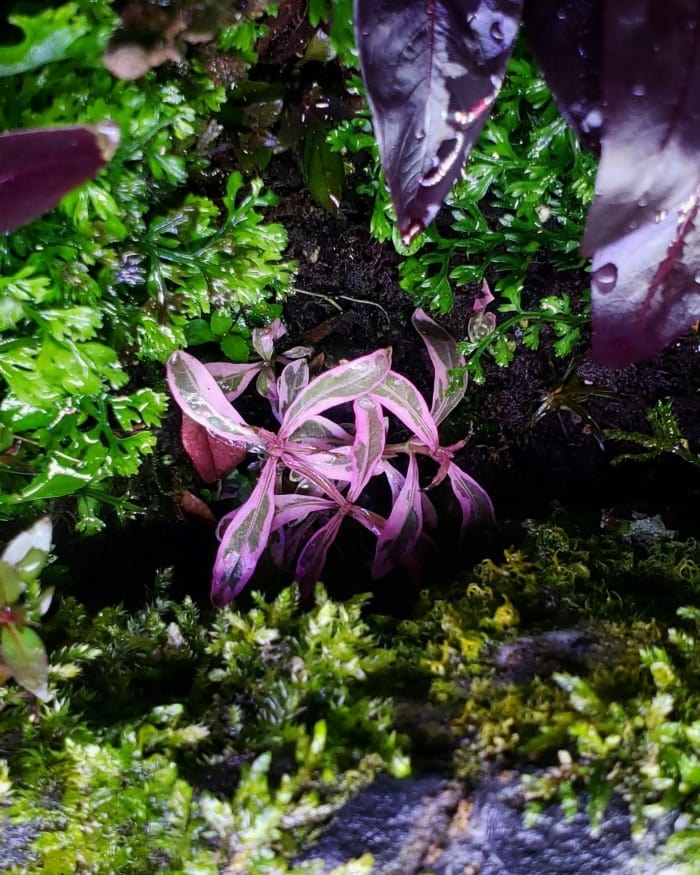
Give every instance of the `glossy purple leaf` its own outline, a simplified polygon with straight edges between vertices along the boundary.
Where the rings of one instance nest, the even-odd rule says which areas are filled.
[[[450,481],[452,489],[460,505],[462,517],[461,533],[463,537],[469,525],[476,524],[489,524],[493,522],[494,516],[493,506],[488,495],[476,481],[468,475],[454,462],[450,462],[447,469],[447,475]]]
[[[456,340],[421,309],[417,308],[412,317],[412,324],[423,340],[433,365],[434,377],[433,397],[430,412],[437,426],[450,414],[463,398],[467,387],[467,374],[464,370],[454,379],[449,372],[464,365],[464,358],[458,354]]]
[[[312,380],[305,389],[300,392],[288,408],[280,430],[280,436],[287,438],[293,435],[294,431],[302,426],[307,419],[326,410],[331,407],[350,402],[359,396],[369,392],[384,379],[389,370],[391,361],[390,350],[382,349],[370,354],[336,366]]]
[[[598,154],[600,150],[600,134],[603,114],[602,73],[603,19],[604,0],[535,0],[524,5],[523,18],[527,40],[564,117],[573,128],[583,146]]]
[[[421,534],[423,526],[423,516],[421,495],[419,485],[417,460],[413,454],[409,454],[407,472],[400,491],[394,503],[390,514],[378,539],[371,575],[376,579],[383,577],[395,567],[410,558]]]
[[[30,222],[54,207],[65,194],[92,178],[111,159],[120,142],[119,128],[112,121],[104,121],[94,125],[16,131],[0,135],[0,232],[10,231]]]
[[[700,318],[700,229],[697,222],[700,182],[700,7],[689,0],[672,0],[659,4],[620,0],[605,3],[603,74],[604,117],[602,131],[602,156],[596,184],[596,198],[590,210],[582,250],[592,257],[593,350],[596,358],[608,366],[623,366],[656,353]]]
[[[522,0],[355,0],[355,25],[361,64],[383,167],[396,210],[399,230],[407,244],[434,218],[462,168],[500,88],[519,25]]]
[[[400,374],[392,371],[388,373],[384,380],[372,392],[373,397],[377,398],[382,405],[395,416],[423,442],[430,450],[436,450],[439,445],[439,438],[436,424],[424,399],[412,383]]]
[[[237,467],[246,457],[247,451],[244,445],[232,443],[228,440],[224,440],[210,433],[201,425],[183,414],[181,433],[182,444],[200,478],[206,483],[214,483],[227,475]]]
[[[268,542],[275,510],[274,492],[277,472],[277,465],[274,459],[264,465],[257,483],[248,500],[231,516],[228,525],[222,533],[220,544],[215,561],[211,595],[215,604],[223,605],[234,599],[249,581]]]
[[[273,362],[274,354],[274,348],[275,342],[286,334],[286,329],[280,319],[276,319],[269,325],[264,328],[257,328],[252,331],[252,346],[265,363]]]
[[[352,474],[348,497],[350,501],[354,501],[358,498],[372,476],[381,460],[384,449],[386,436],[383,412],[380,404],[368,396],[363,396],[355,401],[354,406],[356,431],[351,450],[351,468]]]
[[[325,497],[293,493],[275,496],[275,514],[272,526],[272,532],[283,526],[293,526],[306,519],[310,514],[332,512],[338,509],[337,503]]]

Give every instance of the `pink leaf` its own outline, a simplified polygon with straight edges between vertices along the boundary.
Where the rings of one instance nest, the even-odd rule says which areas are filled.
[[[463,371],[459,377],[453,378],[449,372],[464,365],[464,359],[457,352],[455,339],[428,316],[420,307],[414,313],[412,319],[413,325],[420,335],[429,354],[434,371],[434,385],[432,402],[430,412],[436,424],[442,422],[463,399],[467,386],[467,374]]]
[[[384,379],[390,368],[390,350],[378,350],[378,351],[337,366],[316,377],[296,397],[287,410],[284,420],[280,429],[280,436],[288,438],[311,417],[331,407],[352,401],[359,396],[368,393]]]
[[[357,499],[374,473],[377,466],[381,459],[385,444],[385,427],[383,413],[381,405],[367,395],[355,400],[353,407],[355,414],[356,432],[351,451],[351,460],[352,466],[351,483],[348,495],[349,500],[353,501]]]
[[[214,377],[229,402],[241,395],[259,372],[263,366],[260,362],[245,364],[240,364],[224,362],[208,363],[204,366]]]
[[[418,466],[414,454],[409,454],[408,459],[409,463],[406,477],[381,534],[378,539],[371,575],[376,579],[384,576],[395,567],[409,559],[422,532],[423,522],[422,502],[418,476]]]
[[[263,468],[258,481],[248,500],[234,513],[223,533],[215,561],[211,593],[213,603],[223,605],[234,599],[252,577],[260,557],[266,546],[270,535],[275,508],[274,493],[277,471],[276,461],[270,458]]]
[[[439,438],[436,424],[431,415],[425,400],[412,383],[400,374],[390,371],[386,376],[382,383],[375,387],[371,394],[409,429],[432,451],[436,451],[439,445]]]
[[[296,359],[285,366],[279,378],[277,386],[277,391],[280,417],[284,417],[288,408],[297,396],[309,383],[309,370],[308,365],[304,359]]]
[[[312,586],[320,579],[323,568],[326,562],[328,551],[337,535],[343,520],[344,515],[339,512],[313,534],[304,547],[298,559],[296,570],[296,578],[304,594],[308,594]]]
[[[320,496],[314,496],[292,493],[294,494],[275,495],[275,514],[272,526],[273,531],[284,526],[293,526],[307,518],[311,514],[338,510],[338,504],[330,499]]]
[[[448,464],[447,474],[454,493],[461,507],[462,517],[461,533],[464,535],[468,526],[473,523],[492,523],[494,519],[494,512],[492,503],[488,495],[476,481],[459,468],[453,461]]]

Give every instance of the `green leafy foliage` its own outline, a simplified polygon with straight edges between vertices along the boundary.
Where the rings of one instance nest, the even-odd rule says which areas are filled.
[[[5,815],[15,823],[34,824],[31,858],[21,870],[28,875],[46,871],[89,873],[221,872],[226,867],[254,875],[307,871],[288,862],[349,795],[384,770],[405,775],[409,765],[392,726],[393,705],[386,696],[373,692],[372,678],[382,675],[390,660],[361,618],[363,599],[335,606],[319,588],[315,607],[301,615],[296,590],[286,590],[270,603],[257,595],[249,612],[221,611],[213,620],[202,617],[189,599],[178,605],[168,598],[164,578],[152,604],[133,614],[111,607],[92,617],[72,599],[62,602],[46,633],[63,641],[52,653],[51,676],[59,696],[56,708],[42,710],[40,722],[30,722],[24,702],[0,711],[0,733],[18,732],[22,740],[11,753],[11,774],[0,785],[6,804]],[[364,859],[336,873],[369,873],[371,861]],[[155,707],[143,692],[158,689],[163,702]]]
[[[197,150],[198,136],[221,107],[226,92],[194,68],[176,79],[149,74],[138,82],[116,81],[101,65],[102,50],[116,20],[107,3],[79,0],[33,15],[11,17],[26,34],[23,43],[0,48],[0,126],[11,129],[113,119],[122,130],[122,144],[112,165],[96,179],[64,198],[58,210],[2,239],[0,253],[0,518],[22,513],[24,507],[76,493],[85,531],[99,529],[99,506],[106,501],[123,514],[138,509],[129,499],[129,484],[114,479],[132,477],[155,444],[153,429],[159,425],[166,405],[162,394],[129,382],[129,367],[137,360],[159,362],[191,340],[204,322],[229,354],[242,358],[251,320],[254,325],[278,315],[271,299],[287,290],[294,266],[281,260],[287,237],[281,226],[262,222],[262,212],[274,202],[257,179],[247,184],[233,172],[216,200],[182,191],[204,181],[209,161]],[[154,368],[148,368],[148,380],[153,385]]]
[[[664,454],[671,454],[696,467],[700,467],[700,457],[692,451],[674,415],[671,401],[660,400],[656,407],[646,412],[651,429],[651,434],[646,434],[615,429],[606,430],[606,436],[614,440],[632,443],[642,448],[640,452],[618,454],[612,461],[616,464],[626,461],[642,462],[654,459]]]

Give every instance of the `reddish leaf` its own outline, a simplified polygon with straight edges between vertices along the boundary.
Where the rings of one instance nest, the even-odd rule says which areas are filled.
[[[463,398],[467,387],[467,373],[463,370],[456,379],[452,377],[450,372],[464,365],[464,359],[458,354],[455,339],[425,313],[422,309],[417,308],[412,317],[412,324],[421,337],[430,357],[434,372],[434,382],[433,395],[430,412],[436,424],[440,424],[454,409]]]
[[[399,230],[407,244],[434,218],[462,168],[467,155],[482,128],[489,109],[498,92],[518,29],[523,0],[355,0],[355,22],[360,59],[382,162],[397,214]]]
[[[605,3],[603,74],[604,117],[602,131],[602,157],[596,184],[596,199],[590,211],[583,244],[584,253],[593,256],[592,294],[594,355],[603,363],[620,367],[657,352],[700,318],[700,230],[696,222],[700,192],[700,109],[700,8],[687,0],[668,0],[662,4],[620,0]]]
[[[334,515],[309,538],[301,552],[296,567],[296,578],[304,595],[308,594],[315,583],[320,579],[323,568],[326,562],[328,551],[337,535],[345,515],[339,512]]]
[[[119,129],[113,122],[104,121],[95,125],[18,131],[0,135],[0,232],[9,231],[28,223],[55,206],[66,193],[90,179],[111,159],[119,143]]]
[[[188,490],[184,490],[177,497],[178,502],[184,513],[190,516],[198,518],[204,522],[215,527],[217,525],[215,517],[207,504],[200,498]]]
[[[463,537],[469,524],[488,524],[493,522],[494,516],[493,506],[488,495],[476,481],[468,475],[452,461],[448,464],[447,474],[454,493],[460,505],[462,517],[461,533]]]
[[[239,465],[245,458],[247,454],[246,447],[242,444],[232,443],[209,433],[205,428],[183,413],[181,433],[181,438],[183,446],[190,458],[198,474],[205,483],[214,483],[227,475]]]
[[[414,454],[408,454],[409,463],[407,473],[389,516],[378,539],[372,570],[372,578],[381,578],[398,565],[409,560],[422,531],[423,523],[422,503],[418,477],[418,467]]]
[[[602,87],[602,34],[604,0],[537,0],[525,4],[523,14],[526,36],[538,63],[564,117],[574,129],[582,145],[597,154],[600,150],[600,134],[603,102]]]

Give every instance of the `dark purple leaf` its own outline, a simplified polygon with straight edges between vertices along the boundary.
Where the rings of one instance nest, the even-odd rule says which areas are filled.
[[[423,525],[422,503],[418,477],[418,466],[414,454],[409,454],[408,459],[409,463],[404,482],[378,539],[372,570],[372,575],[375,579],[383,577],[396,566],[409,559],[421,534]]]
[[[600,133],[603,116],[602,72],[603,0],[535,0],[524,5],[523,20],[527,38],[537,61],[564,117],[573,128],[582,144],[596,154],[600,152]]]
[[[223,605],[233,600],[249,581],[254,572],[260,557],[268,542],[275,508],[274,493],[277,470],[276,460],[271,459],[264,465],[258,481],[248,500],[232,515],[221,537],[221,541],[215,561],[211,593],[213,601],[218,605]]]
[[[399,230],[407,244],[434,218],[462,168],[469,151],[484,124],[489,108],[498,93],[517,32],[523,0],[355,0],[355,24],[361,63],[382,162],[397,214]]]
[[[700,230],[696,223],[700,190],[700,8],[688,0],[670,0],[661,4],[623,0],[606,4],[604,22],[603,92],[605,108],[602,132],[602,157],[596,184],[596,198],[590,211],[582,248],[592,258],[593,347],[596,358],[609,366],[624,366],[659,351],[700,317]]]
[[[110,160],[118,146],[120,137],[117,125],[108,120],[94,125],[9,132],[0,136],[0,232],[10,231],[33,220],[54,207],[66,193],[90,179]]]
[[[211,434],[202,426],[183,413],[181,433],[182,445],[190,458],[198,474],[205,483],[214,483],[227,475],[245,459],[247,451],[243,444],[235,444]]]

